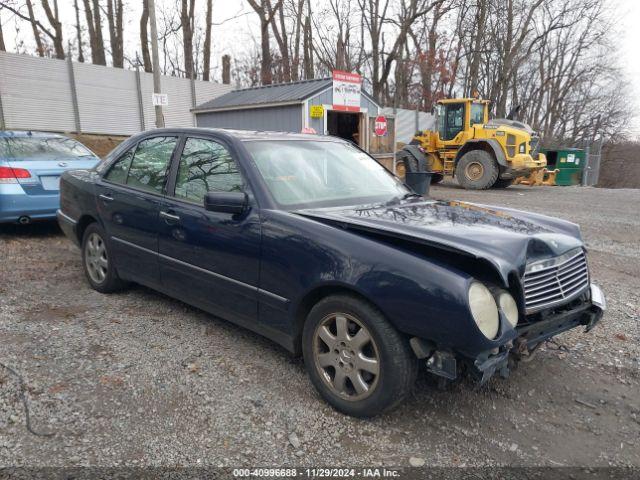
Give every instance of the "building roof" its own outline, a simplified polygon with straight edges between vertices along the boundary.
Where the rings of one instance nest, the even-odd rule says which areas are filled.
[[[259,108],[281,104],[294,104],[299,103],[332,86],[333,78],[322,78],[295,82],[276,84],[235,90],[204,103],[194,108],[193,112],[200,112],[252,107]],[[362,94],[371,100],[373,100],[363,89]]]

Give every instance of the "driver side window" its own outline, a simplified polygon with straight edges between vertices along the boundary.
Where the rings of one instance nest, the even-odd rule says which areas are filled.
[[[187,138],[180,160],[175,188],[175,196],[202,205],[206,192],[243,192],[243,184],[241,176],[236,164],[227,148],[221,144],[211,140],[195,138]]]

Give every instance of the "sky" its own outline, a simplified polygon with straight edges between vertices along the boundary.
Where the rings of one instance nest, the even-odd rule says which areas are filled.
[[[213,0],[214,24],[212,31],[213,44],[212,61],[214,79],[220,79],[220,59],[223,54],[230,54],[233,58],[246,52],[248,48],[259,48],[259,32],[256,16],[245,0]],[[612,61],[617,56],[630,85],[629,100],[637,113],[629,128],[633,135],[640,137],[640,0],[604,0],[609,11],[616,19],[616,38],[620,38],[618,50],[610,53]],[[131,40],[125,38],[126,50],[134,57],[138,40],[140,5],[139,1],[131,0],[127,4],[125,35]],[[15,49],[16,35],[15,28],[5,10],[0,18],[2,21],[7,49],[11,51]],[[75,22],[73,7],[73,0],[58,0],[63,17],[63,22],[71,27]],[[23,24],[17,39],[23,39],[29,48],[33,49],[32,34],[27,26]],[[177,4],[176,0],[156,0],[157,10],[170,9]],[[196,14],[203,22],[205,14],[205,0],[198,0]],[[317,0],[313,8],[320,9],[325,2],[321,0]],[[70,39],[74,35],[73,31],[68,31],[64,34]]]
[[[619,52],[621,59],[621,63],[627,76],[631,86],[631,90],[629,93],[630,99],[633,103],[636,114],[630,129],[634,135],[640,137],[640,0],[619,0],[619,10],[622,16],[622,19],[619,25],[620,30],[619,34],[621,39]],[[616,0],[606,0],[614,4]]]

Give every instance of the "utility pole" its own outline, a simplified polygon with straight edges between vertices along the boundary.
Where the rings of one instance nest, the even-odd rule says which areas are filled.
[[[153,79],[154,93],[161,93],[161,85],[159,61],[158,46],[158,40],[155,9],[155,0],[148,0],[149,17],[151,36],[152,57],[153,73]],[[156,127],[159,128],[164,128],[164,120],[161,105],[155,105]]]

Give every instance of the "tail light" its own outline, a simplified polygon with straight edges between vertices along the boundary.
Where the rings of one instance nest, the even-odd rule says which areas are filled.
[[[18,179],[22,179],[31,178],[31,174],[28,170],[20,168],[16,168],[6,167],[0,166],[0,183],[18,183]]]

